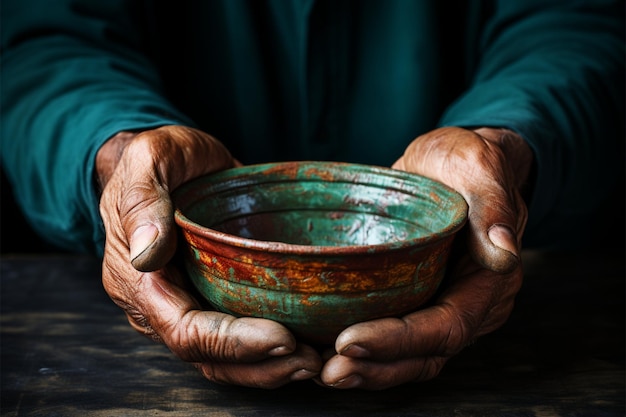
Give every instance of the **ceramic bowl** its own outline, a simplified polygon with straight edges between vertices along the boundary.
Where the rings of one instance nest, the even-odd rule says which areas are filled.
[[[338,334],[351,324],[377,318],[397,316],[416,310],[432,297],[442,280],[454,236],[466,222],[467,206],[461,195],[444,185],[420,176],[388,168],[335,162],[287,162],[245,166],[201,177],[183,185],[173,193],[176,221],[184,236],[185,266],[189,276],[199,291],[216,309],[237,316],[263,317],[282,323],[302,340],[320,344],[332,343]]]

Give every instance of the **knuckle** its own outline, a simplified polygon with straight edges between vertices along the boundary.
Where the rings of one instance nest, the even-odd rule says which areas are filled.
[[[190,362],[200,360],[227,362],[233,362],[238,360],[237,347],[239,343],[230,333],[230,329],[232,320],[230,316],[217,314],[212,314],[210,318],[200,316],[204,312],[194,310],[187,313],[179,323],[168,326],[168,345],[182,360]]]
[[[152,326],[148,318],[135,307],[119,299],[112,299],[119,307],[123,309],[127,317],[129,324],[139,333],[149,338],[155,342],[163,343],[162,339]]]
[[[416,379],[418,381],[425,381],[433,379],[438,376],[441,371],[446,363],[447,359],[443,357],[428,357],[425,361]]]
[[[153,207],[161,209],[165,207],[169,206],[169,198],[161,187],[150,181],[143,180],[135,182],[129,187],[119,205],[119,214],[122,219],[135,214],[142,213],[147,209]]]
[[[222,385],[227,385],[231,383],[229,379],[224,377],[222,372],[219,372],[219,367],[213,362],[205,362],[197,366],[204,378],[212,382]]]
[[[444,357],[450,357],[460,352],[468,343],[473,337],[476,328],[478,328],[478,319],[475,314],[459,312],[458,315],[446,309],[447,320],[446,318],[447,327],[442,330],[442,335],[438,349]]]

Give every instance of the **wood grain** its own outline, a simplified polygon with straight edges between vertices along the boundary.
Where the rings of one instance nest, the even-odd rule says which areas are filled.
[[[310,382],[297,383],[274,391],[267,391],[215,385],[205,380],[189,365],[177,359],[166,348],[143,337],[130,328],[123,314],[110,300],[100,285],[100,263],[93,258],[69,256],[5,256],[1,261],[1,414],[8,417],[37,416],[324,416],[574,416],[624,416],[625,381],[624,362],[624,253],[620,250],[609,253],[525,253],[526,279],[513,315],[502,329],[479,340],[451,361],[436,380],[419,384],[410,384],[381,392],[339,391],[322,388]]]

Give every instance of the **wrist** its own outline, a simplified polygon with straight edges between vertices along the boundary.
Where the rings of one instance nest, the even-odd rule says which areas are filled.
[[[95,178],[98,188],[100,194],[108,182],[117,166],[125,148],[127,145],[137,134],[136,132],[124,132],[126,131],[118,133],[105,142],[97,152],[95,164]]]

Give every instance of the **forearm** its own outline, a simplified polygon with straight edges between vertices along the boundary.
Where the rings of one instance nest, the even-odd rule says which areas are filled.
[[[623,14],[623,3],[606,1],[583,5],[563,2],[532,7],[526,2],[499,2],[496,13],[487,22],[477,41],[480,60],[467,91],[447,111],[440,123],[444,126],[459,126],[471,128],[486,126],[506,128],[521,136],[532,150],[534,161],[529,175],[533,179],[532,196],[525,197],[529,203],[528,242],[538,246],[576,242],[584,244],[586,238],[581,228],[575,235],[568,225],[573,223],[584,224],[596,213],[601,203],[614,192],[623,162],[624,112],[624,73]],[[595,198],[580,198],[591,194]]]
[[[12,23],[3,31],[3,77],[12,81],[3,85],[2,99],[3,119],[1,130],[3,167],[14,188],[16,198],[35,229],[55,245],[72,250],[101,252],[104,238],[98,206],[98,193],[94,182],[97,152],[104,143],[119,132],[147,129],[169,124],[190,124],[161,95],[158,75],[148,60],[136,52],[133,22],[125,19],[126,13],[118,12],[121,20],[110,24],[108,19],[117,19],[116,8],[132,4],[120,0],[101,9],[96,3],[88,3],[94,13],[88,18],[67,4],[44,2],[36,6],[41,10],[33,17],[31,2],[7,2],[5,18]],[[93,31],[93,25],[97,23],[125,34],[114,41],[106,38],[108,31]]]

